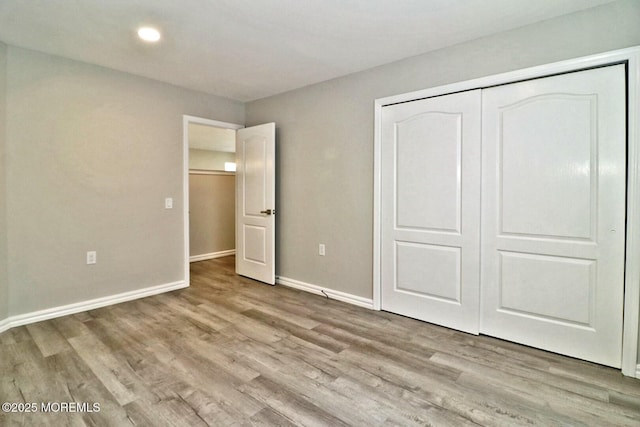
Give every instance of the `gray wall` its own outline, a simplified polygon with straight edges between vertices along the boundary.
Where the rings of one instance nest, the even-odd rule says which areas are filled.
[[[8,309],[8,284],[7,261],[6,204],[6,174],[5,153],[6,149],[5,140],[6,135],[5,128],[6,85],[6,68],[7,46],[0,42],[0,322],[7,317]]]
[[[188,90],[96,66],[9,46],[7,68],[7,187],[9,315],[15,315],[172,282],[183,280],[182,147],[182,115],[186,114],[236,123],[244,123],[244,107],[241,103]],[[85,252],[96,249],[98,264],[85,266]],[[164,210],[164,197],[174,197],[174,210]]]
[[[190,256],[208,254],[235,249],[235,175],[220,175],[190,174],[189,179],[190,245]]]
[[[466,43],[279,95],[248,103],[246,107],[247,126],[274,121],[277,125],[278,175],[277,220],[277,275],[369,298],[372,298],[373,180],[374,99],[378,98],[576,57],[640,44],[640,1],[631,0],[614,3]],[[317,256],[318,243],[326,243],[326,257]]]

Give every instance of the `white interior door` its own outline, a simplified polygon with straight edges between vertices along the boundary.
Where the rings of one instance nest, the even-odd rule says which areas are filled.
[[[490,88],[483,91],[483,121],[482,300],[481,333],[616,367],[621,364],[624,271],[626,150],[625,125],[625,66],[619,65]]]
[[[270,284],[275,284],[275,123],[269,123],[237,130],[236,138],[236,272],[241,275]]]
[[[383,107],[382,124],[381,253],[381,309],[472,333],[478,334],[479,293],[480,169],[480,116],[481,98],[479,90]]]

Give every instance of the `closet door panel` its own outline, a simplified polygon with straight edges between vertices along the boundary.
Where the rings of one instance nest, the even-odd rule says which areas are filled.
[[[623,66],[613,66],[491,88],[483,91],[482,280],[482,299],[481,332],[498,337],[616,367],[621,363],[626,178],[625,173],[625,72]]]
[[[479,294],[480,132],[480,90],[383,107],[382,117],[382,309],[472,333],[478,333]]]

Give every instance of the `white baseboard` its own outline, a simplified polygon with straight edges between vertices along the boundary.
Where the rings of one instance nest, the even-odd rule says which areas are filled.
[[[635,378],[636,378],[640,379],[640,365],[639,363],[636,367]]]
[[[369,309],[373,309],[373,300],[350,294],[299,281],[297,280],[279,276],[276,279],[276,283],[285,286],[301,290],[315,294],[329,297],[329,298],[341,301]]]
[[[189,286],[184,280],[145,288],[113,295],[61,306],[9,317],[0,322],[0,333],[5,331],[11,328],[50,319],[77,313],[95,309],[107,306],[154,295],[178,289],[185,288]]]
[[[233,250],[228,250],[210,253],[198,255],[190,256],[189,261],[190,263],[193,262],[208,260],[227,256],[234,255],[235,255],[236,251],[235,249],[231,249]]]

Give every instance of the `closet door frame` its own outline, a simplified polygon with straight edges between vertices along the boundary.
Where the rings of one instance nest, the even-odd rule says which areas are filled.
[[[622,63],[626,65],[627,77],[627,172],[626,245],[624,295],[624,309],[622,355],[622,374],[640,379],[640,364],[638,364],[638,338],[640,315],[640,47],[633,47],[524,69],[388,97],[375,99],[374,180],[373,298],[373,309],[381,310],[381,205],[381,143],[381,125],[382,107],[389,105],[458,92],[485,88],[527,80]]]

